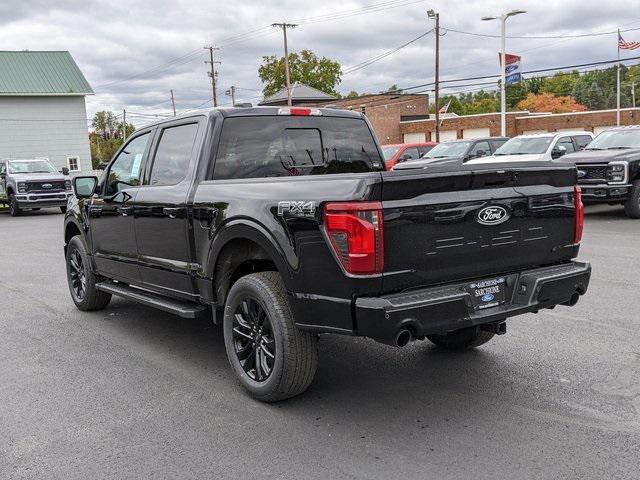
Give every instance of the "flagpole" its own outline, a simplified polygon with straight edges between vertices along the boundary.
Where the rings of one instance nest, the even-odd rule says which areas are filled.
[[[617,57],[618,61],[617,68],[617,97],[616,118],[616,125],[620,127],[620,68],[620,31],[618,28],[617,49]]]

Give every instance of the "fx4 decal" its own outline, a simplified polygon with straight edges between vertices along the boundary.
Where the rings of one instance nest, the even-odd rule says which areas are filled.
[[[316,207],[314,201],[279,201],[278,204],[278,215],[282,216],[285,214],[300,216],[312,217],[315,215]]]

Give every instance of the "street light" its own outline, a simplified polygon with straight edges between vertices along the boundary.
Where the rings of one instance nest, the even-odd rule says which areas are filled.
[[[434,97],[435,111],[435,140],[438,144],[440,141],[440,135],[439,88],[439,39],[440,33],[439,14],[432,9],[431,9],[427,11],[427,13],[429,19],[435,20],[435,76],[434,81],[435,93]]]
[[[514,10],[498,16],[486,16],[481,18],[482,21],[501,20],[501,135],[506,137],[506,87],[505,83],[506,79],[506,70],[505,45],[506,41],[505,28],[507,18],[520,14],[527,13],[523,10]]]

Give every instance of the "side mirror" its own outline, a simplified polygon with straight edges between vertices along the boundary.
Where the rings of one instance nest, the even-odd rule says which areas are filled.
[[[555,159],[560,157],[566,154],[566,147],[565,147],[561,145],[553,148],[551,155],[553,159]]]
[[[5,180],[6,178],[6,173],[0,173],[0,179]]]
[[[66,167],[62,167],[62,169],[60,171],[63,175],[68,176],[69,174],[69,169]]]
[[[98,182],[98,178],[94,176],[82,176],[73,178],[73,187],[76,198],[89,198],[93,196],[95,192]]]

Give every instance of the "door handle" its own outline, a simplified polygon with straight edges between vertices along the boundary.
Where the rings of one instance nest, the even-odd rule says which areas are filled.
[[[180,210],[179,208],[163,208],[162,210],[163,214],[171,219],[175,219],[178,215]]]
[[[102,213],[103,209],[101,207],[93,206],[89,206],[88,209],[89,216],[94,217],[100,217]]]
[[[127,216],[134,212],[134,207],[132,206],[119,206],[121,207],[117,207],[117,212],[121,214],[123,216]]]

